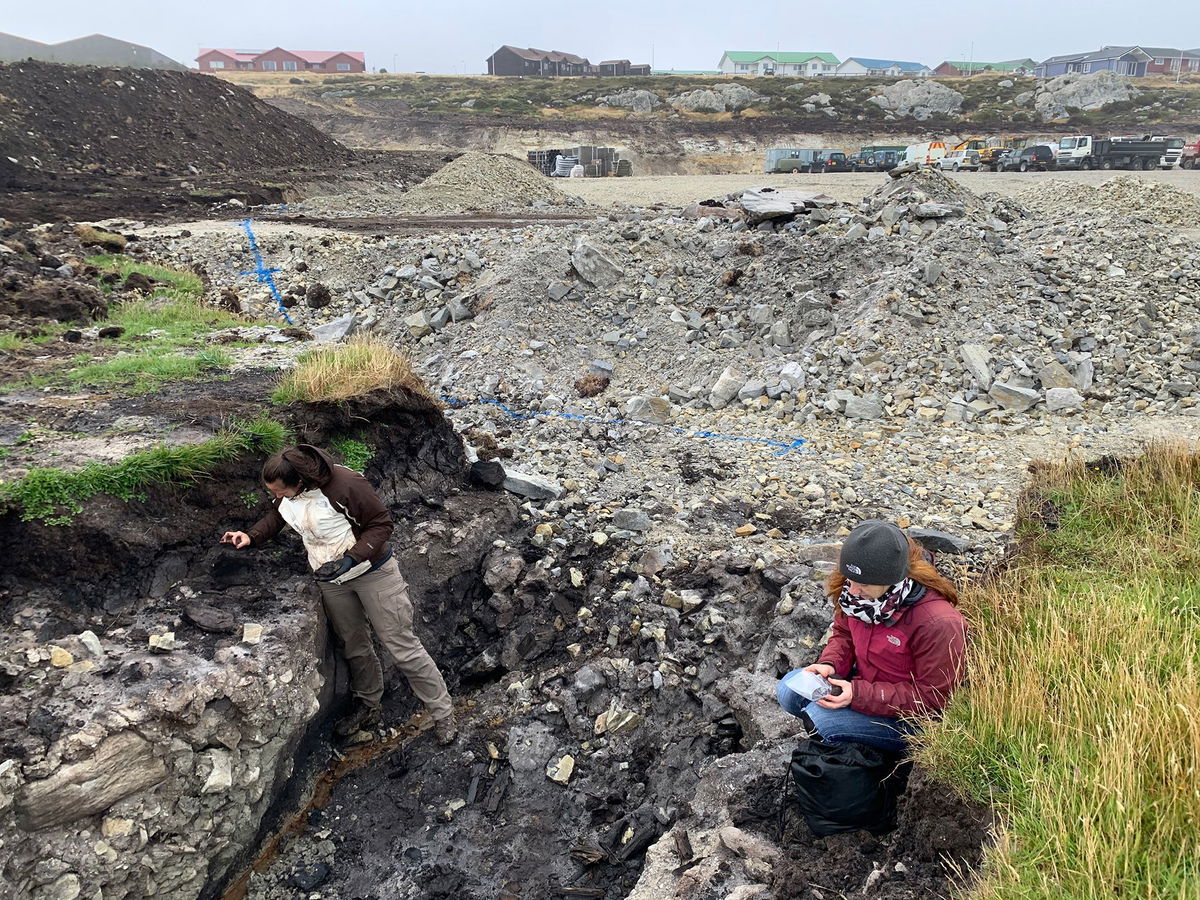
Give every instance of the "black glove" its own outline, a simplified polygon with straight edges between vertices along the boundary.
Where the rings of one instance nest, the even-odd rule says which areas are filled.
[[[333,560],[323,565],[314,571],[314,578],[319,581],[332,581],[344,575],[359,562],[346,553],[340,560]]]

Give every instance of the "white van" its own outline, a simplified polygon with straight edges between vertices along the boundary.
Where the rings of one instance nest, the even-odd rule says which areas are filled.
[[[908,146],[905,152],[905,163],[915,162],[922,166],[929,166],[936,165],[946,155],[946,144],[942,141],[934,141],[915,144]]]

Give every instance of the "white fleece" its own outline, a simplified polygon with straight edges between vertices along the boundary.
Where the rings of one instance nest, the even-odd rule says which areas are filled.
[[[313,489],[299,494],[293,498],[282,498],[278,509],[285,522],[302,536],[311,568],[315,571],[326,563],[338,559],[356,543],[351,524],[345,515],[334,507],[320,489]]]

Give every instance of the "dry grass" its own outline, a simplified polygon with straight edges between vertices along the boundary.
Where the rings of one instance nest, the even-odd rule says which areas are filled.
[[[413,371],[409,357],[392,346],[378,340],[367,338],[308,352],[300,357],[298,367],[283,378],[272,399],[278,403],[342,401],[377,391],[403,391],[435,402],[425,383]]]
[[[942,724],[930,729],[920,755],[926,764],[979,800],[995,803],[1003,816],[1003,833],[985,862],[985,876],[970,896],[987,900],[1018,897],[1051,900],[1196,897],[1200,880],[1200,587],[1195,576],[1200,559],[1200,457],[1191,449],[1158,447],[1124,466],[1071,466],[1039,473],[1026,501],[1018,531],[1020,549],[1009,568],[972,598],[972,650],[968,688],[954,698]]]

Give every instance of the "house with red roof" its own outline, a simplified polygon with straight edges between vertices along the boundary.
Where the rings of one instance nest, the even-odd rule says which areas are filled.
[[[266,51],[248,50],[201,48],[196,59],[200,72],[242,71],[279,72],[284,73],[306,71],[349,73],[366,71],[364,53],[356,51],[310,51],[292,50],[276,47]]]

